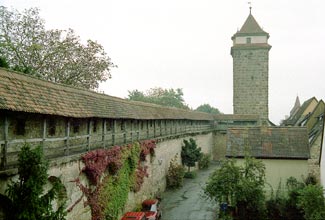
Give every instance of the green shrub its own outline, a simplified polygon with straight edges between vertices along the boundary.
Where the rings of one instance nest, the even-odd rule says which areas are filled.
[[[246,155],[243,166],[237,166],[234,160],[229,159],[224,161],[219,169],[214,172],[209,178],[204,189],[205,194],[211,199],[212,199],[220,203],[218,204],[226,203],[230,206],[234,207],[236,211],[235,215],[236,219],[265,219],[265,198],[263,189],[265,181],[265,167],[262,162]]]
[[[185,173],[184,169],[182,165],[178,164],[177,159],[178,155],[174,155],[176,156],[171,160],[170,164],[166,178],[167,182],[167,187],[171,189],[178,188],[180,188],[183,184],[184,173]]]
[[[325,220],[325,202],[323,194],[323,188],[319,185],[317,185],[315,180],[312,176],[308,176],[304,182],[299,181],[293,177],[288,178],[287,183],[287,188],[288,190],[286,195],[276,196],[274,199],[273,197],[266,203],[267,209],[268,219],[271,220],[285,219],[292,220]]]
[[[196,162],[198,162],[202,156],[201,149],[202,148],[198,147],[196,141],[192,138],[190,138],[189,141],[184,139],[183,141],[184,145],[183,144],[181,154],[182,164],[187,166],[188,168],[188,172],[190,172],[190,167],[194,167]]]
[[[197,175],[198,174],[194,171],[189,171],[191,172],[185,172],[184,177],[185,178],[191,179],[195,179]]]
[[[319,185],[308,185],[301,189],[300,189],[298,197],[298,206],[303,209],[305,219],[308,220],[321,220],[325,219],[325,204],[323,192],[323,188]]]
[[[201,158],[199,159],[198,163],[199,169],[205,169],[209,167],[211,160],[211,155],[209,154],[203,154]]]
[[[9,218],[7,215],[7,219],[26,220],[62,220],[66,214],[64,210],[65,201],[61,201],[57,211],[53,210],[52,201],[58,198],[60,192],[62,192],[63,187],[60,181],[55,181],[52,183],[53,187],[48,192],[44,192],[44,187],[48,180],[48,163],[44,156],[41,146],[38,146],[32,150],[30,145],[26,144],[21,148],[21,150],[18,155],[18,170],[19,180],[9,185],[7,192],[12,204],[10,204],[10,210],[8,210]]]

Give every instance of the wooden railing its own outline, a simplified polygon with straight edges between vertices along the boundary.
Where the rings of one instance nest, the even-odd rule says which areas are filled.
[[[0,140],[1,151],[0,152],[0,170],[6,170],[17,167],[18,161],[18,153],[21,147],[26,143],[33,145],[31,146],[41,145],[47,158],[52,159],[75,155],[79,155],[88,151],[101,148],[109,148],[116,145],[122,145],[136,141],[142,140],[171,138],[189,134],[199,133],[212,131],[214,128],[212,123],[207,121],[204,123],[199,124],[195,123],[192,126],[190,123],[186,122],[169,126],[165,126],[162,119],[159,124],[155,121],[152,127],[147,126],[142,129],[137,128],[137,129],[132,128],[117,131],[115,124],[112,130],[107,131],[106,127],[106,123],[103,123],[100,132],[92,133],[91,125],[89,124],[87,130],[87,134],[74,136],[70,134],[70,123],[66,123],[66,129],[64,137],[47,137],[46,132],[46,120],[44,120],[42,137],[36,138],[10,139],[8,136],[8,121],[4,119],[4,125],[3,140]]]

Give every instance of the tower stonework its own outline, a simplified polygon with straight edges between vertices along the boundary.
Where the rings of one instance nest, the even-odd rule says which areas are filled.
[[[271,47],[268,43],[269,34],[260,27],[251,13],[250,13],[241,29],[232,36],[233,44],[231,50],[231,54],[233,58],[233,104],[234,114],[250,114],[259,115],[262,121],[268,121],[268,85],[269,53]]]

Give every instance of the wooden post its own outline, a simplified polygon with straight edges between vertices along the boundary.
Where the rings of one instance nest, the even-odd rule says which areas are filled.
[[[88,119],[87,126],[87,135],[88,133],[87,140],[87,151],[91,150],[90,149],[90,144],[91,130],[91,124],[92,120],[90,119]]]
[[[70,119],[67,119],[66,127],[66,131],[65,133],[66,137],[65,144],[65,155],[69,155],[70,151],[69,153],[69,144],[70,128]]]
[[[132,120],[130,120],[130,134],[131,138],[130,136],[131,142],[132,144],[133,141],[133,127],[134,121]]]
[[[167,122],[168,122],[166,118],[164,121],[165,132],[164,135],[167,135],[168,131],[167,133]]]
[[[124,124],[122,124],[123,128],[123,143],[126,144],[127,140],[127,121],[122,119],[122,122],[120,122]]]
[[[137,141],[140,139],[140,132],[139,134],[140,126],[140,121],[139,120],[135,121],[137,122],[136,125]]]
[[[42,135],[42,145],[43,149],[44,149],[46,137],[47,123],[47,121],[45,117],[44,117],[43,121],[43,125],[42,130],[43,128]]]
[[[1,169],[5,169],[5,168],[7,164],[7,150],[9,145],[8,134],[8,129],[9,125],[7,116],[5,116],[4,119],[4,140],[5,142],[1,150],[2,150],[2,153],[3,157],[1,159]]]
[[[106,148],[106,137],[105,139],[106,133],[106,128],[107,124],[106,123],[106,119],[103,119],[102,130],[102,137],[103,147]]]
[[[112,145],[115,145],[115,139],[116,125],[116,121],[114,118],[113,122],[112,131]]]
[[[149,123],[150,123],[149,120],[146,120],[146,128],[147,134],[147,138],[149,138],[149,126],[150,128]]]
[[[153,126],[154,132],[153,137],[156,137],[156,122],[158,121],[154,120],[153,121]]]

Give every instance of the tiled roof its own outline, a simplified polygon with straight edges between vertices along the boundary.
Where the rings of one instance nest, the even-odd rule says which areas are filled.
[[[238,33],[266,33],[259,25],[251,13],[250,13],[245,22],[241,28]]]
[[[0,110],[5,110],[63,116],[81,118],[93,117],[104,118],[118,118],[141,119],[180,119],[203,120],[214,120],[211,114],[161,106],[152,104],[132,101],[106,95],[83,89],[79,89],[42,80],[22,74],[5,70],[0,68]]]
[[[300,107],[301,106],[300,101],[298,96],[297,95],[296,100],[294,106],[290,112],[290,115],[292,115],[296,113],[296,112]]]
[[[325,108],[325,104],[322,99],[317,104],[315,108],[314,108],[312,112],[308,113],[305,117],[297,122],[296,125],[301,126],[306,126],[308,130],[309,133],[311,129],[312,130],[315,125],[322,117],[319,116],[323,113],[324,113]]]
[[[259,25],[255,19],[252,14],[249,14],[249,15],[240,30],[235,33],[233,37],[239,36],[256,35],[261,35],[269,37],[269,34],[262,29]]]
[[[303,114],[308,107],[312,102],[314,100],[318,101],[317,100],[315,97],[312,97],[304,102],[300,108],[296,111],[294,115],[290,115],[290,117],[288,119],[284,120],[283,125],[297,125],[298,122],[304,118]]]
[[[231,114],[215,114],[214,117],[215,120],[220,121],[226,120],[227,121],[256,121],[260,120],[259,116],[257,115],[247,115]]]
[[[241,127],[239,128],[229,128],[227,132],[227,149],[226,156],[231,157],[243,157],[245,154],[245,148],[249,148],[248,149],[252,156],[259,158],[293,159],[309,159],[309,150],[307,130],[306,128],[296,127],[247,127],[245,128]]]
[[[313,127],[310,131],[309,134],[309,142],[311,146],[322,133],[323,126],[324,120],[323,116],[321,117],[320,117],[316,124]]]

